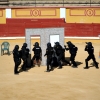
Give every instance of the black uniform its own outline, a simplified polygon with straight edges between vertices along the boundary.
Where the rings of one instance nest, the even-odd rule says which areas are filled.
[[[26,49],[27,53],[26,51],[27,63],[27,67],[30,68],[31,66],[31,54],[29,53],[30,51],[27,47]]]
[[[32,67],[33,65],[33,61],[36,60],[36,62],[40,64],[41,56],[42,52],[41,47],[40,47],[38,42],[36,42],[33,49],[32,50],[34,53],[34,55],[31,61]]]
[[[18,71],[18,67],[21,63],[21,56],[19,50],[18,52],[19,46],[17,45],[15,45],[15,47],[13,51],[13,57],[15,65],[14,69],[14,73],[16,74],[20,73]]]
[[[47,47],[46,52],[44,56],[47,56],[47,72],[52,71],[53,70],[52,59],[53,55],[52,57],[53,53],[53,47],[51,47],[51,43],[47,43]],[[51,69],[49,69],[49,66],[51,66]]]
[[[27,44],[25,42],[22,47],[20,53],[21,51],[21,57],[23,61],[22,70],[26,71],[27,63],[27,58],[28,52],[26,46],[27,48]]]
[[[58,43],[60,42],[56,42],[54,48],[55,52],[57,56],[57,60],[59,67],[59,68],[63,68],[62,67],[61,61],[66,63],[70,65],[70,63],[66,60],[65,59],[65,54],[64,56],[65,52],[64,54],[65,50],[66,49],[62,48],[62,46]]]
[[[98,62],[97,64],[94,53],[94,47],[93,47],[91,42],[88,42],[85,48],[85,51],[87,51],[89,55],[85,60],[86,65],[85,69],[86,69],[90,68],[88,66],[88,62],[91,58],[92,59],[94,63],[96,68],[100,68],[98,66]]]
[[[68,44],[68,48],[65,47],[66,50],[69,50],[70,56],[70,60],[72,65],[73,63],[73,67],[77,67],[77,65],[75,61],[75,59],[77,52],[78,48],[73,44],[69,41],[66,43]]]

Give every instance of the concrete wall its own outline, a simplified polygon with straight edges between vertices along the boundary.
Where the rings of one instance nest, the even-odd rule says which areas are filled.
[[[34,28],[32,29],[26,29],[25,33],[26,35],[25,34],[26,38],[26,42],[28,45],[29,50],[31,50],[31,41],[30,40],[31,36],[40,35],[40,45],[42,49],[42,64],[41,62],[42,65],[46,65],[46,58],[44,56],[45,52],[46,54],[47,43],[50,42],[50,35],[59,35],[59,41],[54,41],[56,42],[60,42],[61,45],[64,46],[64,28]]]

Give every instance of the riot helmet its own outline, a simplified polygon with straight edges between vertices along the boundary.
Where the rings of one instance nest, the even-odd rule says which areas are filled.
[[[72,44],[71,41],[69,41],[65,43],[69,44],[68,45]]]
[[[67,41],[69,42],[66,42],[69,48],[75,47],[74,46],[74,45],[71,41]]]
[[[15,45],[15,49],[18,50],[19,49],[19,45]]]
[[[90,42],[88,42],[88,45],[92,46],[92,43]]]
[[[27,43],[23,43],[23,47],[27,47]]]
[[[34,46],[39,47],[39,43],[37,42],[36,41]]]
[[[56,47],[57,46],[61,44],[59,42],[55,42]]]
[[[91,42],[87,42],[85,43],[89,46],[92,46],[92,43]]]
[[[49,41],[47,44],[48,49],[50,46],[51,48],[51,43]]]

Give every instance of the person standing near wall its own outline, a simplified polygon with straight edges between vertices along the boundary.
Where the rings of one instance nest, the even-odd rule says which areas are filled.
[[[51,43],[47,43],[47,47],[46,52],[44,56],[47,56],[47,72],[53,71],[53,67],[52,62],[53,54],[54,50],[53,52],[53,47],[51,47]],[[49,70],[49,65],[51,68]]]
[[[19,50],[19,46],[17,45],[15,45],[13,52],[13,57],[15,65],[14,70],[14,74],[18,74],[19,72],[18,71],[18,67],[21,63],[21,56],[19,51],[17,50]]]
[[[23,61],[22,70],[25,71],[26,71],[27,63],[27,43],[23,43],[23,45],[20,52],[21,52],[21,57]]]
[[[65,54],[64,56],[65,52],[65,49],[61,46],[59,42],[56,42],[54,48],[54,50],[57,56],[57,60],[59,67],[60,70],[62,67],[61,61],[66,63],[67,64],[71,65],[70,62],[69,63],[66,59],[65,61]]]
[[[40,47],[38,42],[35,42],[35,45],[32,45],[35,47],[31,50],[34,52],[34,55],[32,59],[31,60],[31,65],[33,66],[34,64],[34,67],[37,62],[38,66],[40,66],[41,61],[42,57],[41,59],[42,51],[41,47]]]

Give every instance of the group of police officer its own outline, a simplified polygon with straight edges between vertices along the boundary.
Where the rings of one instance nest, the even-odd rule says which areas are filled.
[[[22,70],[25,71],[27,66],[27,58],[29,54],[29,49],[27,47],[27,43],[23,43],[23,45],[20,51],[19,49],[19,45],[15,45],[13,52],[13,58],[15,63],[14,72],[16,74],[20,73],[18,71],[18,67],[21,63],[21,58],[23,61]]]
[[[15,45],[13,52],[13,58],[15,65],[14,69],[14,73],[17,74],[19,73],[18,68],[18,67],[21,63],[22,60],[23,62],[21,70],[26,71],[27,71],[27,68],[29,68],[34,65],[33,64],[34,60],[36,60],[36,62],[39,62],[41,58],[40,59],[41,56],[40,55],[42,51],[40,46],[39,48],[39,44],[40,43],[36,42],[33,49],[32,49],[34,53],[34,55],[32,59],[29,57],[31,57],[29,52],[31,51],[27,48],[27,43],[23,43],[21,50],[19,50],[19,45]]]
[[[53,48],[51,45],[51,43],[47,43],[47,47],[46,52],[44,56],[47,56],[47,72],[54,70],[54,65],[58,66],[59,69],[63,68],[62,67],[62,62],[66,62],[64,63],[71,65],[71,63],[65,59],[65,48],[62,47],[59,42],[56,42]],[[66,47],[66,49],[67,49],[67,48]],[[49,68],[50,67],[52,68]]]
[[[54,47],[52,47],[50,42],[48,43],[47,44],[46,52],[44,56],[44,57],[47,56],[47,68],[46,72],[49,72],[54,70],[55,66],[59,68],[57,69],[61,69],[63,64],[64,63],[65,63],[70,66],[72,66],[76,68],[77,68],[77,62],[76,64],[75,59],[78,49],[78,47],[77,47],[70,41],[67,42],[67,48],[65,44],[64,47],[64,48],[61,46],[59,42],[55,42],[55,43]],[[33,55],[32,60],[30,57],[30,63],[28,62],[29,54],[30,51],[29,50],[27,47],[27,43],[23,43],[23,45],[21,49],[22,50],[19,50],[19,46],[17,45],[15,45],[13,52],[13,57],[15,65],[14,69],[14,73],[17,74],[19,73],[18,68],[18,67],[21,63],[21,58],[23,61],[22,70],[25,71],[26,71],[28,66],[29,67],[35,66],[36,63],[40,66],[42,58],[42,51],[41,47],[40,47],[38,42],[37,42],[32,46],[34,46],[32,50],[34,53],[34,57]],[[84,69],[88,69],[89,68],[88,63],[89,60],[92,59],[94,63],[96,68],[98,69],[99,68],[98,66],[98,62],[97,64],[96,59],[94,53],[94,48],[91,42],[87,42],[89,43],[86,43],[85,51],[87,51],[89,55],[85,60],[86,66],[85,65]],[[70,61],[67,61],[65,58],[65,50],[69,51],[67,50],[69,50],[70,56]]]

